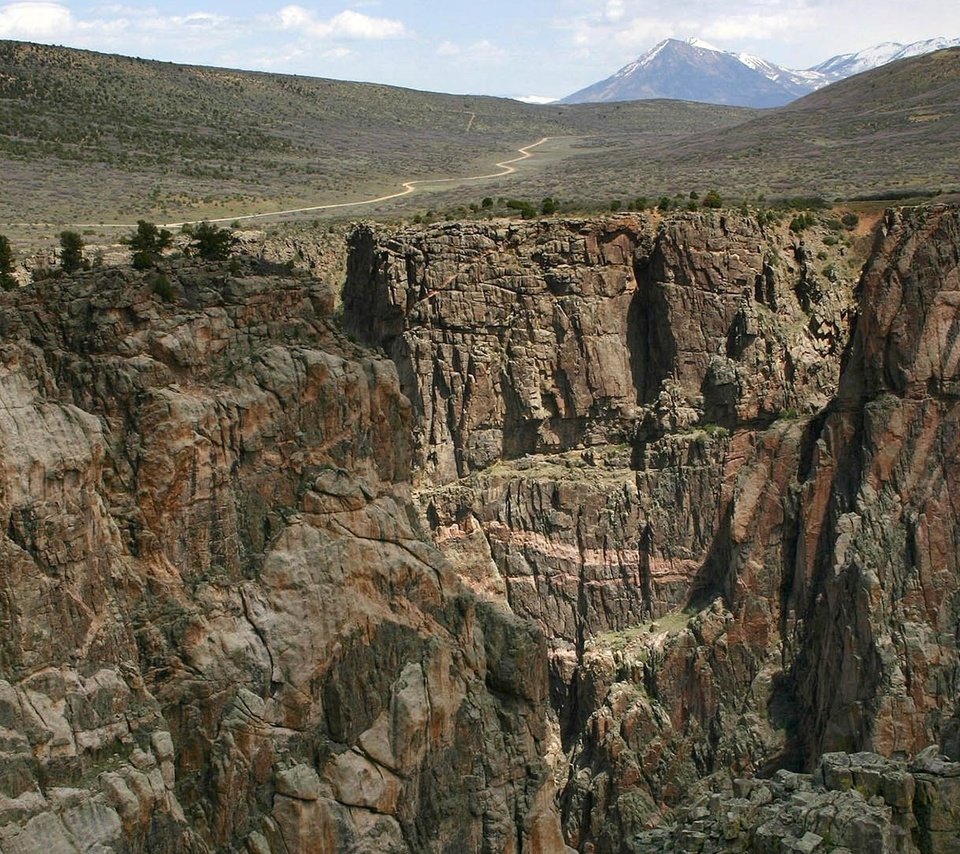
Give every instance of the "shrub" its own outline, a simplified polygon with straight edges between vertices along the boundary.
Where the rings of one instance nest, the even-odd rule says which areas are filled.
[[[481,203],[481,207],[485,209],[491,208],[494,203],[493,199],[490,197],[485,197]]]
[[[165,302],[170,302],[174,300],[175,296],[175,292],[173,287],[168,278],[162,274],[157,274],[151,281],[152,291]]]
[[[817,220],[814,214],[810,213],[802,213],[792,218],[789,227],[790,231],[794,233],[800,233],[807,228],[816,224]]]
[[[622,205],[622,201],[618,199],[611,201],[608,209],[612,212],[617,212],[621,209]]]
[[[717,209],[723,207],[723,200],[719,193],[715,190],[711,190],[703,197],[703,206],[707,208]]]
[[[541,212],[545,215],[555,214],[559,207],[559,203],[551,197],[545,197],[541,203]]]
[[[841,223],[846,229],[851,230],[855,229],[859,223],[859,217],[856,213],[850,212],[845,212],[841,217]]]
[[[515,199],[511,199],[506,202],[506,207],[511,210],[514,210],[520,213],[522,219],[533,219],[537,214],[536,208],[528,201]]]

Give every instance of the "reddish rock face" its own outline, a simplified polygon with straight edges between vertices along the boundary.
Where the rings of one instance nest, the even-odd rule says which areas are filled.
[[[754,222],[737,216],[688,216],[658,228],[642,217],[497,226],[462,224],[383,235],[362,227],[353,236],[344,301],[346,322],[360,337],[385,347],[398,366],[404,391],[415,405],[415,461],[421,481],[442,485],[503,459],[629,440],[704,423],[728,426],[747,421],[770,421],[782,410],[814,410],[825,404],[835,389],[852,284],[836,286],[814,306],[802,309],[800,298],[819,281],[812,269],[789,266],[790,250]]]
[[[547,654],[537,628],[478,600],[461,586],[440,554],[417,530],[409,498],[411,409],[391,363],[347,342],[332,326],[333,294],[311,279],[178,266],[169,270],[174,300],[163,302],[144,278],[114,269],[0,296],[0,783],[0,850],[343,851],[509,850],[515,844],[559,851],[559,826],[543,757]]]
[[[913,753],[932,741],[958,751],[957,419],[960,210],[934,207],[888,215],[854,298],[854,271],[822,228],[795,245],[789,235],[734,215],[686,215],[661,224],[637,217],[499,225],[465,224],[386,233],[360,226],[351,238],[343,318],[357,345],[337,331],[332,291],[306,278],[267,274],[273,254],[241,275],[174,265],[171,303],[158,298],[147,279],[115,269],[0,296],[0,849],[160,851],[562,851],[565,841],[581,850],[622,851],[668,808],[734,774],[813,769],[827,751]],[[867,777],[882,765],[884,806],[871,804],[869,833],[906,844],[906,808],[926,810],[910,844],[950,846],[954,793],[942,794],[938,761],[928,755],[909,792],[903,768],[862,761]],[[809,815],[858,804],[831,784]],[[722,823],[712,803],[705,817],[693,806],[689,822]],[[303,267],[324,261],[298,237]],[[776,797],[802,786],[781,774]]]
[[[656,227],[639,217],[499,227],[459,225],[380,236],[367,229],[357,232],[345,296],[348,325],[390,353],[414,407],[414,466],[420,468],[420,499],[437,542],[472,586],[541,625],[548,639],[567,835],[572,844],[612,850],[656,814],[655,804],[676,804],[699,778],[723,767],[749,773],[779,766],[809,767],[825,750],[912,753],[942,737],[956,741],[957,611],[954,406],[957,378],[958,211],[939,208],[890,214],[867,264],[854,311],[852,267],[846,280],[814,232],[803,244],[734,216],[688,216]]]

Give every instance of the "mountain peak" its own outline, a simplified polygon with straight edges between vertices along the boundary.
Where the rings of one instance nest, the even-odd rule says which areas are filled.
[[[794,95],[766,74],[744,63],[734,55],[698,38],[683,40],[671,38],[664,40],[607,79],[562,99],[562,103],[596,102],[662,98],[722,104],[769,107],[782,105],[793,99]]]
[[[603,102],[662,98],[751,107],[771,107],[780,106],[838,80],[900,59],[960,45],[960,39],[934,38],[908,44],[885,42],[857,52],[838,55],[810,68],[802,70],[789,69],[748,53],[735,53],[721,49],[697,37],[684,40],[673,38],[665,39],[610,77],[567,96],[560,103]]]

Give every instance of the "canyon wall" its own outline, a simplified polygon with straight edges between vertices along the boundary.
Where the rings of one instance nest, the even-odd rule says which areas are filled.
[[[230,266],[166,259],[162,273],[109,268],[0,294],[0,851],[480,852],[794,850],[798,844],[944,853],[960,846],[958,674],[957,453],[960,382],[960,210],[934,207],[888,213],[868,248],[825,222],[803,234],[733,213],[354,229],[345,249],[301,233],[267,246],[246,245]],[[347,282],[336,300],[344,255]]]
[[[169,261],[164,275],[109,269],[0,294],[0,851],[288,852],[562,851],[544,747],[547,676],[544,640],[537,628],[471,594],[421,530],[409,498],[411,409],[390,362],[350,343],[333,325],[334,293],[329,287],[265,261],[245,260],[230,268]]]
[[[354,234],[343,305],[348,329],[391,355],[413,409],[417,495],[436,542],[475,590],[541,626],[549,646],[554,761],[568,841],[580,849],[617,850],[714,772],[752,773],[811,768],[824,751],[875,750],[888,756],[912,754],[937,741],[956,743],[957,633],[954,496],[958,212],[936,207],[887,215],[860,281],[859,262],[823,227],[798,237],[736,214],[691,214],[660,222],[634,216],[502,226],[454,225],[387,233],[364,227]]]

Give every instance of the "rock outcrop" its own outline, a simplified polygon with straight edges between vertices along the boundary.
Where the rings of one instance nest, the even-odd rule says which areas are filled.
[[[960,764],[944,761],[932,748],[911,762],[893,761],[873,753],[823,754],[813,775],[780,770],[769,779],[715,780],[717,791],[700,795],[690,806],[676,812],[674,825],[640,833],[630,841],[630,848],[640,854],[701,851],[782,854],[793,852],[875,852],[881,854],[922,851],[931,854],[945,854],[960,848]]]
[[[163,275],[107,269],[0,294],[0,851],[494,852],[617,851],[946,851],[956,844],[960,709],[957,422],[960,393],[960,209],[939,207],[888,213],[864,269],[826,225],[806,230],[803,242],[773,225],[731,214],[686,214],[664,221],[637,216],[389,230],[360,225],[350,237],[342,311],[328,285],[343,260],[334,238],[284,237],[224,269],[168,261]]]
[[[311,278],[276,274],[276,265],[250,262],[238,271],[169,263],[165,279],[110,269],[0,295],[0,840],[1,851],[297,852],[562,851],[545,754],[546,652],[538,629],[467,591],[419,527],[409,498],[411,410],[390,362],[348,342],[332,325],[333,293]]]
[[[912,754],[937,741],[956,741],[958,657],[954,437],[957,372],[958,210],[936,207],[889,214],[853,299],[854,272],[815,230],[802,241],[734,215],[688,215],[656,226],[640,217],[498,226],[455,225],[381,234],[366,227],[355,233],[344,300],[348,328],[390,353],[414,410],[414,460],[424,514],[437,542],[474,589],[541,625],[549,645],[556,762],[567,840],[581,850],[617,851],[664,808],[680,803],[696,781],[715,772],[768,773],[778,768],[809,770],[824,752],[873,750],[888,756]]]
[[[727,426],[750,421],[769,422],[785,410],[812,411],[825,405],[836,387],[840,352],[845,342],[850,288],[836,287],[805,314],[796,295],[804,281],[817,278],[788,265],[787,249],[754,220],[711,214],[687,216],[659,227],[641,217],[494,226],[461,224],[381,235],[366,227],[353,234],[344,301],[347,325],[364,340],[383,346],[396,362],[404,389],[415,406],[415,462],[424,481],[442,485],[504,459],[635,439],[705,423]]]

